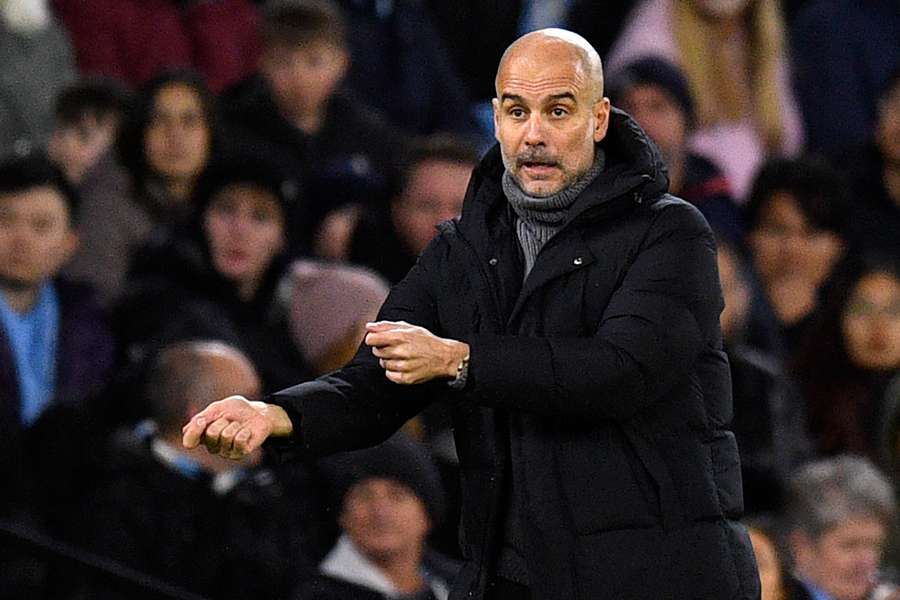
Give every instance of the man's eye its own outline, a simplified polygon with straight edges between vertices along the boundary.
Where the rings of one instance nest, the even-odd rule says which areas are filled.
[[[520,118],[524,116],[525,115],[525,111],[523,109],[519,108],[514,108],[509,111],[510,115],[515,118]]]
[[[568,112],[566,109],[559,107],[552,109],[552,115],[555,117],[562,117],[568,114]]]

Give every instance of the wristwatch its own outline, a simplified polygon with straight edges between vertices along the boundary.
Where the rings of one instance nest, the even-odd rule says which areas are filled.
[[[470,356],[467,354],[460,362],[457,367],[457,372],[455,378],[451,380],[447,383],[448,387],[455,390],[460,390],[464,388],[466,384],[468,373]]]

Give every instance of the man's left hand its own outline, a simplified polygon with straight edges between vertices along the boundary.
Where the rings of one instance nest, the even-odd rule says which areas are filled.
[[[469,355],[469,345],[463,342],[438,337],[425,328],[404,322],[380,321],[366,324],[365,343],[372,347],[373,354],[377,357],[388,379],[398,384],[417,384],[440,378],[456,378],[458,367],[463,359]]]

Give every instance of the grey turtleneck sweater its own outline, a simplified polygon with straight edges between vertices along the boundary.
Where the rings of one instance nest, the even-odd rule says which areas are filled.
[[[525,258],[524,278],[529,274],[541,249],[563,226],[569,208],[580,194],[597,176],[603,170],[605,163],[605,155],[602,149],[596,148],[594,162],[588,171],[569,186],[553,195],[545,197],[533,197],[523,191],[508,170],[503,172],[502,181],[503,191],[518,218],[516,224],[517,236]]]

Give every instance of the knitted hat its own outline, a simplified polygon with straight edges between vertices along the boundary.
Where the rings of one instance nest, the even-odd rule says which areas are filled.
[[[443,488],[438,471],[431,457],[423,446],[402,433],[398,433],[380,445],[367,449],[339,454],[322,460],[322,468],[331,483],[332,498],[336,506],[341,506],[347,493],[353,485],[370,478],[384,478],[399,482],[411,489],[424,504],[434,525],[440,522],[445,510],[445,501]]]
[[[621,97],[630,89],[637,86],[646,85],[659,87],[669,94],[684,112],[690,127],[695,124],[695,106],[688,82],[680,68],[667,60],[657,56],[647,56],[631,63],[616,73],[611,82],[611,95],[621,101]]]
[[[388,292],[388,284],[374,273],[366,269],[347,265],[324,263],[308,260],[297,260],[291,267],[288,286],[289,321],[292,337],[302,353],[311,363],[316,364],[336,343],[345,339],[354,328],[374,319]]]

